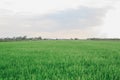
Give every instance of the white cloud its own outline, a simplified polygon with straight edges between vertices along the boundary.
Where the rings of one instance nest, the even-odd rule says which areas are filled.
[[[105,19],[104,20],[104,24],[105,25],[101,26],[102,27],[101,30],[101,34],[105,34],[107,38],[108,37],[119,37],[120,39],[120,2],[116,3],[118,4],[115,4],[114,8],[109,11],[106,15]]]
[[[29,14],[27,13],[32,14],[44,14],[51,13],[56,11],[63,10],[71,8],[75,8],[74,9],[79,7],[80,6],[96,7],[96,8],[100,7],[98,8],[102,7],[109,6],[115,2],[114,0],[3,0],[1,1],[0,2],[0,8],[7,9],[12,11],[16,13],[24,13]]]
[[[26,13],[35,14],[44,14],[54,12],[60,10],[62,10],[70,8],[75,8],[79,6],[80,1],[78,0],[2,0],[0,4],[0,8],[3,8],[11,10],[17,13],[22,13],[22,12]]]
[[[120,0],[81,0],[83,3],[81,5],[92,7],[99,8],[105,7],[109,7],[116,3],[116,2]]]

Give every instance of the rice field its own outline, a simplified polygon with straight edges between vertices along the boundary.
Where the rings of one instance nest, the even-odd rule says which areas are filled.
[[[0,42],[0,80],[120,80],[120,41],[99,41],[81,40],[43,40],[39,41],[28,41]]]

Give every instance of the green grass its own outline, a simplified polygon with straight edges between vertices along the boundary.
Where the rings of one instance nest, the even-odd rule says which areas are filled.
[[[0,42],[0,80],[120,80],[120,42],[118,41],[88,41],[90,40],[83,41],[75,40],[77,41],[67,40],[60,41],[58,40],[48,40],[44,41],[27,41],[7,42]]]

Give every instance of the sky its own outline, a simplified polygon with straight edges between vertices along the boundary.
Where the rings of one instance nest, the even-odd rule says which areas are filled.
[[[0,37],[6,37],[23,36],[25,35],[29,37],[35,37],[40,36],[46,38],[82,38],[80,39],[87,38],[95,37],[100,38],[120,38],[120,12],[120,0],[0,0]]]

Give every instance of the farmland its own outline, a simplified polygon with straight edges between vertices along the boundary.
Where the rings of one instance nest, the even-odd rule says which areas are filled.
[[[24,41],[4,42],[0,42],[0,80],[120,80],[120,41],[100,41],[80,40],[41,40],[39,41]]]

